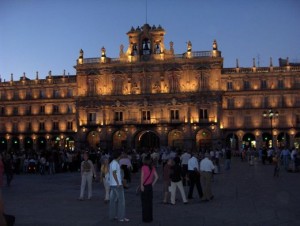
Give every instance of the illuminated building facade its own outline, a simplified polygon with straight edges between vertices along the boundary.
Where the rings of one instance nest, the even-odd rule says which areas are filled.
[[[160,26],[156,27],[146,24],[141,27],[133,28],[127,33],[129,42],[126,50],[121,44],[119,58],[111,58],[106,55],[106,49],[102,47],[100,58],[85,58],[83,50],[81,50],[75,67],[77,75],[71,76],[62,75],[56,76],[49,75],[44,79],[27,80],[25,74],[19,81],[0,82],[0,149],[21,148],[49,149],[54,147],[71,149],[75,147],[81,148],[88,147],[108,149],[154,147],[167,146],[194,149],[219,148],[225,145],[238,149],[247,146],[288,146],[299,145],[300,137],[299,129],[300,121],[300,67],[289,65],[288,60],[284,66],[272,67],[272,60],[269,67],[256,67],[254,62],[252,68],[240,68],[237,61],[237,68],[223,68],[223,59],[214,40],[210,51],[193,51],[191,42],[187,43],[186,53],[175,54],[173,42],[166,48],[164,41],[165,30]]]

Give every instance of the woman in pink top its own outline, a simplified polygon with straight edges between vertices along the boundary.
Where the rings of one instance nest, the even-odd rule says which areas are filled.
[[[142,212],[142,218],[143,222],[152,222],[153,220],[153,187],[157,181],[158,179],[158,175],[155,168],[152,164],[151,157],[147,155],[144,159],[143,165],[141,171],[141,182],[140,180],[141,186],[141,192]]]

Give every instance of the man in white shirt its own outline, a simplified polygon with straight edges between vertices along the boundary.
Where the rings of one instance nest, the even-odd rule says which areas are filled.
[[[210,154],[209,153],[205,153],[205,158],[201,160],[200,164],[201,182],[202,189],[203,193],[202,201],[207,201],[212,200],[214,196],[212,195],[211,186],[212,177],[213,171],[215,168],[215,167],[212,162],[209,158]]]
[[[188,195],[188,199],[193,199],[193,190],[195,185],[196,185],[199,196],[199,198],[202,198],[203,195],[200,182],[200,176],[199,165],[197,157],[197,153],[193,153],[191,158],[188,161],[188,171],[190,183],[190,186]]]
[[[188,170],[188,161],[191,157],[191,155],[186,149],[185,152],[181,155],[180,160],[181,160],[182,174],[183,182],[183,186],[186,186],[186,178]]]
[[[109,219],[112,220],[118,220],[122,222],[126,221],[126,222],[130,220],[126,218],[125,217],[125,200],[124,191],[122,183],[121,173],[121,169],[118,161],[119,161],[121,154],[120,152],[116,151],[113,154],[113,159],[109,166],[110,189],[110,193],[109,214]]]

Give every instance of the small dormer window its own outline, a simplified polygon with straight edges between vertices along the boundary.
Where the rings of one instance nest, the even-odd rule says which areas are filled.
[[[146,38],[146,39],[143,40],[142,45],[143,55],[149,55],[151,53],[150,49],[151,51],[150,40]]]

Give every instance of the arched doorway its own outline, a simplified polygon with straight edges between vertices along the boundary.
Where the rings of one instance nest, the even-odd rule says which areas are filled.
[[[176,130],[172,130],[168,135],[168,146],[176,148],[183,149],[184,145],[183,139],[183,135],[182,131]]]
[[[272,137],[273,136],[269,133],[266,132],[262,134],[262,137],[264,145],[266,148],[269,148],[273,146],[272,144],[273,142]]]
[[[243,137],[242,147],[243,149],[252,148],[256,148],[256,143],[255,136],[251,133],[246,133]]]
[[[282,132],[278,134],[277,139],[277,147],[280,148],[286,147],[289,148],[290,144],[289,146],[290,142],[290,138],[289,134],[285,132]]]
[[[113,136],[113,149],[119,149],[124,148],[124,150],[127,146],[127,136],[126,132],[122,131],[123,130],[119,130],[115,132]]]
[[[66,137],[65,141],[66,139],[66,143],[65,146],[68,150],[73,151],[74,151],[75,147],[75,141],[73,137],[71,136],[67,137]]]
[[[53,136],[51,140],[51,147],[56,150],[59,150],[61,145],[60,144],[61,140],[59,136]]]
[[[295,136],[294,144],[295,148],[299,149],[300,147],[300,132],[298,132]]]
[[[0,152],[7,151],[7,142],[6,138],[2,137],[0,137]]]
[[[212,135],[210,131],[205,129],[201,129],[203,130],[199,130],[196,135],[196,148],[202,152],[204,152],[209,151],[212,147]]]
[[[46,138],[42,137],[38,137],[37,140],[37,146],[38,150],[43,151],[45,151],[47,147],[47,143]]]
[[[96,149],[100,142],[100,135],[98,131],[92,131],[88,133],[87,138],[87,139],[89,146],[93,148],[94,149]]]
[[[138,148],[158,148],[160,145],[160,141],[159,137],[155,132],[148,130],[147,131],[143,131],[139,133],[136,137],[136,143],[135,147]]]
[[[12,142],[11,147],[13,151],[19,151],[20,149],[20,142],[18,137],[12,137]]]
[[[227,148],[228,147],[232,150],[239,150],[238,143],[238,136],[236,134],[232,133],[228,134],[225,140],[225,144]]]
[[[31,137],[25,137],[24,140],[24,148],[26,151],[34,149],[33,148],[33,141]]]

